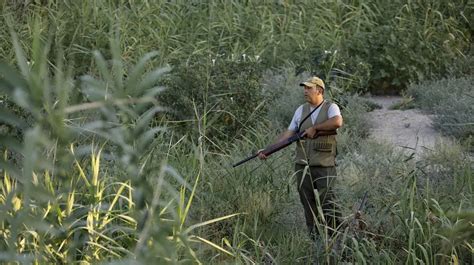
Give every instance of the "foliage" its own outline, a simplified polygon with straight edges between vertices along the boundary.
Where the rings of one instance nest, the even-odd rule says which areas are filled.
[[[295,65],[298,73],[306,71],[320,76],[346,91],[364,92],[370,89],[375,91],[398,90],[411,82],[415,82],[435,76],[444,76],[452,70],[450,65],[464,63],[472,41],[472,21],[474,6],[467,0],[453,2],[433,0],[423,2],[417,1],[307,1],[303,2],[233,1],[212,1],[208,3],[172,1],[97,1],[47,1],[21,4],[14,1],[2,4],[2,13],[14,18],[22,43],[30,43],[35,23],[44,31],[52,29],[53,51],[63,46],[66,59],[76,65],[73,74],[77,76],[89,72],[94,64],[87,54],[93,50],[100,50],[106,54],[109,29],[117,27],[121,36],[120,48],[124,51],[124,59],[134,62],[150,50],[160,50],[160,57],[155,59],[162,64],[179,61],[184,62],[197,57],[207,61],[209,56],[233,60],[245,54],[253,57],[258,56],[265,68],[278,67],[292,61]],[[0,46],[0,55],[12,61],[14,54],[8,42],[2,42]],[[0,36],[8,36],[7,31],[4,27],[0,32]]]
[[[363,214],[364,229],[354,232],[350,229],[346,230],[348,239],[345,244],[347,253],[353,262],[379,263],[383,262],[398,263],[404,262],[411,263],[421,260],[426,263],[469,262],[472,257],[472,238],[466,238],[465,234],[472,234],[472,229],[466,229],[465,223],[472,219],[472,194],[472,163],[462,152],[460,146],[450,143],[439,143],[440,149],[425,155],[420,161],[413,161],[413,156],[395,151],[392,146],[384,146],[371,142],[365,142],[344,155],[340,167],[339,191],[341,202],[348,218],[347,222],[353,222],[354,205],[353,198],[361,198],[364,192],[368,191],[368,202]]]
[[[260,82],[262,69],[258,61],[244,57],[234,61],[219,59],[210,62],[197,59],[175,65],[173,70],[163,82],[167,89],[160,98],[165,106],[173,110],[168,116],[168,120],[177,121],[194,121],[175,128],[186,134],[195,128],[195,117],[202,117],[207,129],[206,136],[211,142],[229,142],[250,127],[254,127],[261,118],[262,114],[267,111],[265,94],[261,92]],[[198,135],[195,130],[191,135]]]
[[[406,92],[413,97],[417,105],[426,111],[434,114],[434,126],[444,134],[453,136],[457,138],[466,139],[474,134],[474,123],[472,115],[474,108],[474,79],[471,75],[466,77],[445,79],[434,81],[428,81],[411,85]]]
[[[449,65],[461,62],[462,54],[467,52],[470,46],[468,39],[472,38],[468,18],[472,16],[474,8],[469,1],[459,1],[455,3],[448,1],[428,1],[424,2],[414,1],[403,2],[385,1],[374,1],[349,7],[348,20],[358,16],[358,23],[350,24],[352,31],[348,28],[343,33],[351,35],[344,44],[348,55],[354,55],[358,58],[362,58],[362,63],[366,63],[371,66],[370,85],[373,89],[389,92],[391,87],[402,88],[410,82],[415,82],[432,77],[445,76]]]
[[[368,136],[371,125],[365,114],[369,111],[374,107],[373,103],[363,98],[356,95],[345,95],[337,98],[337,101],[342,110],[341,110],[345,121],[342,130],[345,130],[351,134],[351,137],[355,137],[356,139],[363,138]]]
[[[2,150],[5,155],[0,163],[2,174],[0,199],[3,210],[0,219],[2,239],[0,243],[1,257],[3,261],[70,263],[80,261],[96,263],[103,260],[131,259],[144,264],[154,261],[198,260],[188,243],[195,238],[192,232],[198,227],[225,219],[234,215],[185,226],[184,222],[194,193],[176,171],[166,164],[166,157],[155,149],[162,146],[164,127],[153,126],[150,121],[163,110],[156,103],[155,96],[163,89],[155,86],[168,68],[155,68],[151,71],[146,71],[146,66],[155,53],[148,54],[131,67],[123,61],[115,39],[110,39],[112,58],[105,60],[99,52],[93,53],[100,77],[82,76],[80,80],[82,98],[87,100],[71,106],[74,83],[68,72],[64,72],[64,64],[61,57],[57,59],[58,65],[50,66],[48,60],[48,44],[41,43],[40,31],[36,31],[31,58],[21,49],[16,35],[12,33],[20,72],[5,63],[0,64],[2,97],[32,116],[32,123],[26,123],[6,109],[2,109],[0,117],[5,122],[23,132],[23,138],[17,139],[2,134]],[[181,192],[174,186],[170,186],[168,182],[176,183]],[[28,65],[27,58],[35,62],[33,66]],[[12,160],[11,156],[18,156],[20,160]],[[211,245],[210,241],[198,238]]]
[[[0,20],[11,27],[0,27],[0,55],[8,62],[0,64],[1,173],[0,190],[0,259],[6,262],[43,263],[221,263],[279,264],[344,262],[377,264],[398,263],[464,263],[472,260],[473,206],[472,160],[457,143],[438,143],[438,149],[417,160],[388,146],[365,140],[370,124],[363,115],[378,106],[350,92],[397,88],[432,77],[439,81],[411,85],[407,97],[436,114],[435,125],[447,133],[462,137],[471,136],[472,90],[472,50],[472,25],[473,7],[471,1],[305,1],[210,1],[46,1],[2,1]],[[331,237],[322,223],[318,225],[322,232],[316,243],[307,237],[300,205],[294,187],[291,165],[293,151],[289,148],[264,161],[254,161],[236,169],[229,167],[233,162],[268,144],[289,121],[295,107],[302,102],[298,82],[313,73],[323,77],[328,87],[326,96],[341,106],[345,124],[338,134],[339,152],[338,203],[346,220],[339,233]],[[356,218],[357,202],[369,190],[368,204],[361,218]],[[451,74],[458,78],[438,80],[443,76]]]
[[[309,78],[309,73],[303,73],[296,76],[294,67],[288,67],[283,69],[270,71],[266,71],[262,79],[262,88],[267,99],[268,110],[266,116],[266,117],[271,123],[274,128],[287,128],[291,121],[295,110],[304,102],[304,97],[303,89],[298,84],[303,80]]]

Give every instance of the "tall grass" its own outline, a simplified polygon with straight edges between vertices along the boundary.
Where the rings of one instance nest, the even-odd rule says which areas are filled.
[[[87,54],[93,50],[107,51],[108,33],[111,28],[118,27],[122,37],[120,47],[126,60],[136,61],[150,50],[159,50],[162,56],[156,58],[160,64],[182,62],[196,57],[217,59],[241,60],[243,56],[250,58],[259,58],[266,67],[276,67],[291,61],[295,63],[299,72],[306,70],[317,74],[328,80],[333,79],[339,86],[349,90],[366,91],[369,85],[378,90],[390,87],[403,87],[411,81],[422,80],[433,74],[442,75],[447,72],[449,64],[461,60],[468,51],[472,34],[469,30],[469,24],[474,8],[470,2],[465,0],[452,3],[445,1],[410,2],[376,1],[305,1],[301,2],[249,1],[211,1],[207,2],[157,1],[57,1],[49,0],[39,3],[4,2],[1,6],[3,14],[13,15],[22,43],[30,43],[34,25],[38,22],[42,30],[54,29],[53,51],[63,45],[67,59],[75,64],[74,72],[79,75],[89,72],[95,64]],[[1,43],[0,55],[12,61],[14,54],[8,42]],[[4,27],[0,35],[8,36],[7,31]]]
[[[11,261],[69,263],[78,261],[95,262],[128,258],[146,263],[150,260],[170,262],[187,259],[200,262],[188,242],[197,239],[220,250],[226,251],[204,238],[192,234],[196,228],[235,216],[229,215],[189,225],[185,221],[197,187],[190,187],[182,177],[166,163],[168,155],[162,153],[166,148],[164,137],[165,128],[160,125],[153,126],[152,120],[164,110],[156,102],[155,96],[163,89],[156,85],[168,68],[156,68],[146,71],[155,53],[147,54],[134,65],[128,65],[122,58],[117,39],[110,39],[111,58],[106,60],[100,52],[94,53],[96,67],[99,71],[97,77],[82,75],[77,86],[65,68],[60,51],[55,66],[51,67],[48,58],[49,42],[42,41],[40,31],[36,28],[32,54],[28,55],[21,49],[16,33],[12,32],[20,72],[5,63],[0,64],[2,95],[11,107],[2,109],[0,117],[7,127],[2,136],[2,143],[4,156],[1,162],[3,177],[1,199],[2,204],[1,227],[2,238],[1,247],[3,261]],[[80,89],[82,100],[75,98],[72,89]],[[201,165],[204,156],[202,152],[198,155]],[[168,183],[177,183],[180,191]]]
[[[348,225],[334,237],[329,237],[324,231],[316,246],[306,235],[291,177],[291,149],[260,165],[254,162],[237,170],[230,170],[229,166],[238,154],[244,156],[268,141],[267,128],[255,129],[232,146],[219,149],[204,144],[207,129],[206,118],[196,110],[196,127],[201,136],[196,144],[193,137],[167,138],[165,132],[153,139],[151,151],[137,153],[137,145],[144,151],[150,143],[142,145],[139,123],[147,116],[136,114],[142,104],[150,104],[136,91],[124,93],[134,94],[136,99],[121,100],[120,93],[127,90],[127,80],[133,80],[133,74],[129,74],[120,81],[120,60],[116,57],[107,63],[96,53],[97,65],[103,65],[100,77],[83,77],[83,92],[91,101],[65,107],[65,131],[71,130],[69,138],[57,138],[53,145],[38,149],[38,131],[45,131],[40,122],[53,119],[35,120],[35,116],[29,119],[24,139],[10,144],[3,163],[2,196],[3,213],[2,220],[2,248],[4,261],[71,262],[78,261],[97,262],[106,260],[128,262],[172,262],[184,261],[210,263],[306,263],[316,260],[323,262],[347,260],[360,263],[441,263],[469,260],[472,230],[469,225],[472,196],[471,166],[468,160],[459,158],[464,154],[446,147],[447,152],[436,152],[417,163],[388,147],[366,142],[358,133],[358,144],[347,148],[340,159],[339,201]],[[354,202],[366,189],[370,190],[368,204],[363,216],[366,228],[360,230],[351,227]],[[10,67],[3,65],[5,90],[13,92],[26,86],[27,81]],[[24,179],[16,166],[28,169],[33,157],[42,157],[45,162],[33,164],[30,179]],[[11,158],[11,154],[19,150],[26,155],[17,165]],[[161,69],[137,78],[143,82],[161,74]],[[139,73],[146,58],[129,72]],[[343,247],[335,253],[332,249],[339,239]],[[21,101],[11,93],[12,102],[20,105]],[[347,111],[359,112],[363,109],[349,109],[352,104],[347,102]],[[160,131],[144,126],[143,133]],[[453,188],[445,190],[432,187],[448,187],[454,182]],[[60,149],[63,158],[54,160]],[[189,146],[195,146],[194,152],[189,153]],[[55,162],[54,166],[48,166],[48,161]],[[33,217],[41,222],[31,223]],[[36,73],[27,72],[29,78]],[[439,178],[433,178],[434,174],[441,174]],[[103,89],[105,84],[115,84]]]
[[[2,3],[2,19],[11,25],[0,29],[6,43],[0,43],[0,53],[9,63],[0,64],[2,154],[0,192],[0,248],[2,261],[33,263],[194,263],[305,264],[313,262],[394,263],[459,263],[472,261],[472,163],[457,145],[445,145],[417,162],[387,146],[366,141],[368,122],[363,116],[369,105],[356,96],[347,96],[344,91],[366,90],[368,84],[398,85],[442,70],[444,63],[462,54],[470,38],[457,11],[463,6],[467,15],[473,9],[469,2],[411,2],[404,5],[392,2],[328,1],[299,3],[264,1],[213,1],[209,2],[151,1],[45,1],[32,4]],[[292,150],[284,150],[265,162],[253,161],[237,169],[231,169],[232,162],[264,146],[279,133],[277,127],[290,121],[281,115],[300,103],[287,100],[297,94],[296,81],[306,73],[317,73],[328,80],[328,96],[341,104],[346,124],[340,135],[338,202],[346,223],[335,236],[330,237],[324,224],[318,224],[321,234],[316,243],[307,237],[292,177]],[[161,82],[171,76],[175,103],[188,102],[186,118],[170,122],[168,114],[181,109],[165,110]],[[197,93],[191,96],[179,87],[182,77],[199,77],[186,84]],[[275,70],[263,79],[266,86],[261,87],[261,74],[270,67],[289,65],[288,72]],[[368,189],[368,202],[360,217],[356,210],[357,204]],[[180,123],[189,124],[186,134],[169,128]],[[224,141],[232,132],[237,136],[231,141]],[[397,19],[385,24],[387,14]],[[176,69],[158,66],[169,62]],[[227,93],[240,97],[234,103]],[[260,111],[265,106],[271,106],[271,112]],[[264,123],[255,122],[266,114]]]
[[[375,263],[387,262],[394,263],[404,262],[413,263],[443,264],[447,262],[469,262],[472,258],[472,240],[465,237],[464,233],[471,234],[461,227],[472,218],[470,209],[472,205],[472,185],[471,181],[472,163],[459,148],[451,143],[439,143],[440,149],[428,154],[419,162],[406,164],[410,156],[393,151],[390,146],[382,147],[372,144],[350,153],[343,161],[340,188],[343,201],[350,200],[365,190],[369,192],[368,206],[364,216],[366,226],[362,237],[354,237],[348,245],[352,258],[360,262]],[[457,172],[438,171],[440,167],[447,169],[458,168]],[[443,159],[433,160],[441,155]],[[350,202],[342,205],[351,206]],[[463,239],[454,240],[458,236]],[[441,172],[439,178],[436,172]],[[447,151],[451,155],[444,155]]]

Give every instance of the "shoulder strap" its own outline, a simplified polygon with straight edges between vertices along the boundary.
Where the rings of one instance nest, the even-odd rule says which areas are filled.
[[[302,125],[303,125],[304,121],[310,117],[320,106],[326,102],[325,100],[322,102],[317,106],[305,117],[301,121],[298,127],[297,133],[299,133]],[[303,104],[303,108],[302,115],[303,115],[305,108],[309,108],[309,104],[307,102],[304,106]]]
[[[321,109],[319,113],[315,123],[318,124],[327,120],[328,118],[328,113],[329,107],[330,107],[332,103],[328,101],[325,100],[323,106],[322,104]]]

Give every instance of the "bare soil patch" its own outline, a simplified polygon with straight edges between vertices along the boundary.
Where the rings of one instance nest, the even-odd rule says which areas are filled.
[[[413,152],[418,155],[427,150],[434,150],[436,142],[442,137],[432,126],[432,116],[424,113],[417,109],[401,110],[389,110],[390,107],[403,98],[396,96],[374,96],[369,99],[382,106],[382,109],[377,109],[369,113],[369,118],[373,126],[370,131],[371,137],[379,142],[387,142],[399,148],[404,149],[409,152]]]

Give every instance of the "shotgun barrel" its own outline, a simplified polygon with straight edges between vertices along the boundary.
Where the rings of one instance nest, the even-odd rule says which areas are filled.
[[[269,146],[262,151],[260,152],[264,154],[264,155],[269,156],[274,153],[290,145],[294,142],[304,138],[304,131],[301,132],[283,141],[274,144]],[[317,131],[317,132],[314,138],[321,136],[334,135],[338,134],[336,130],[331,130],[329,131]],[[256,153],[234,164],[233,165],[234,168],[251,160],[257,157],[259,153]]]

